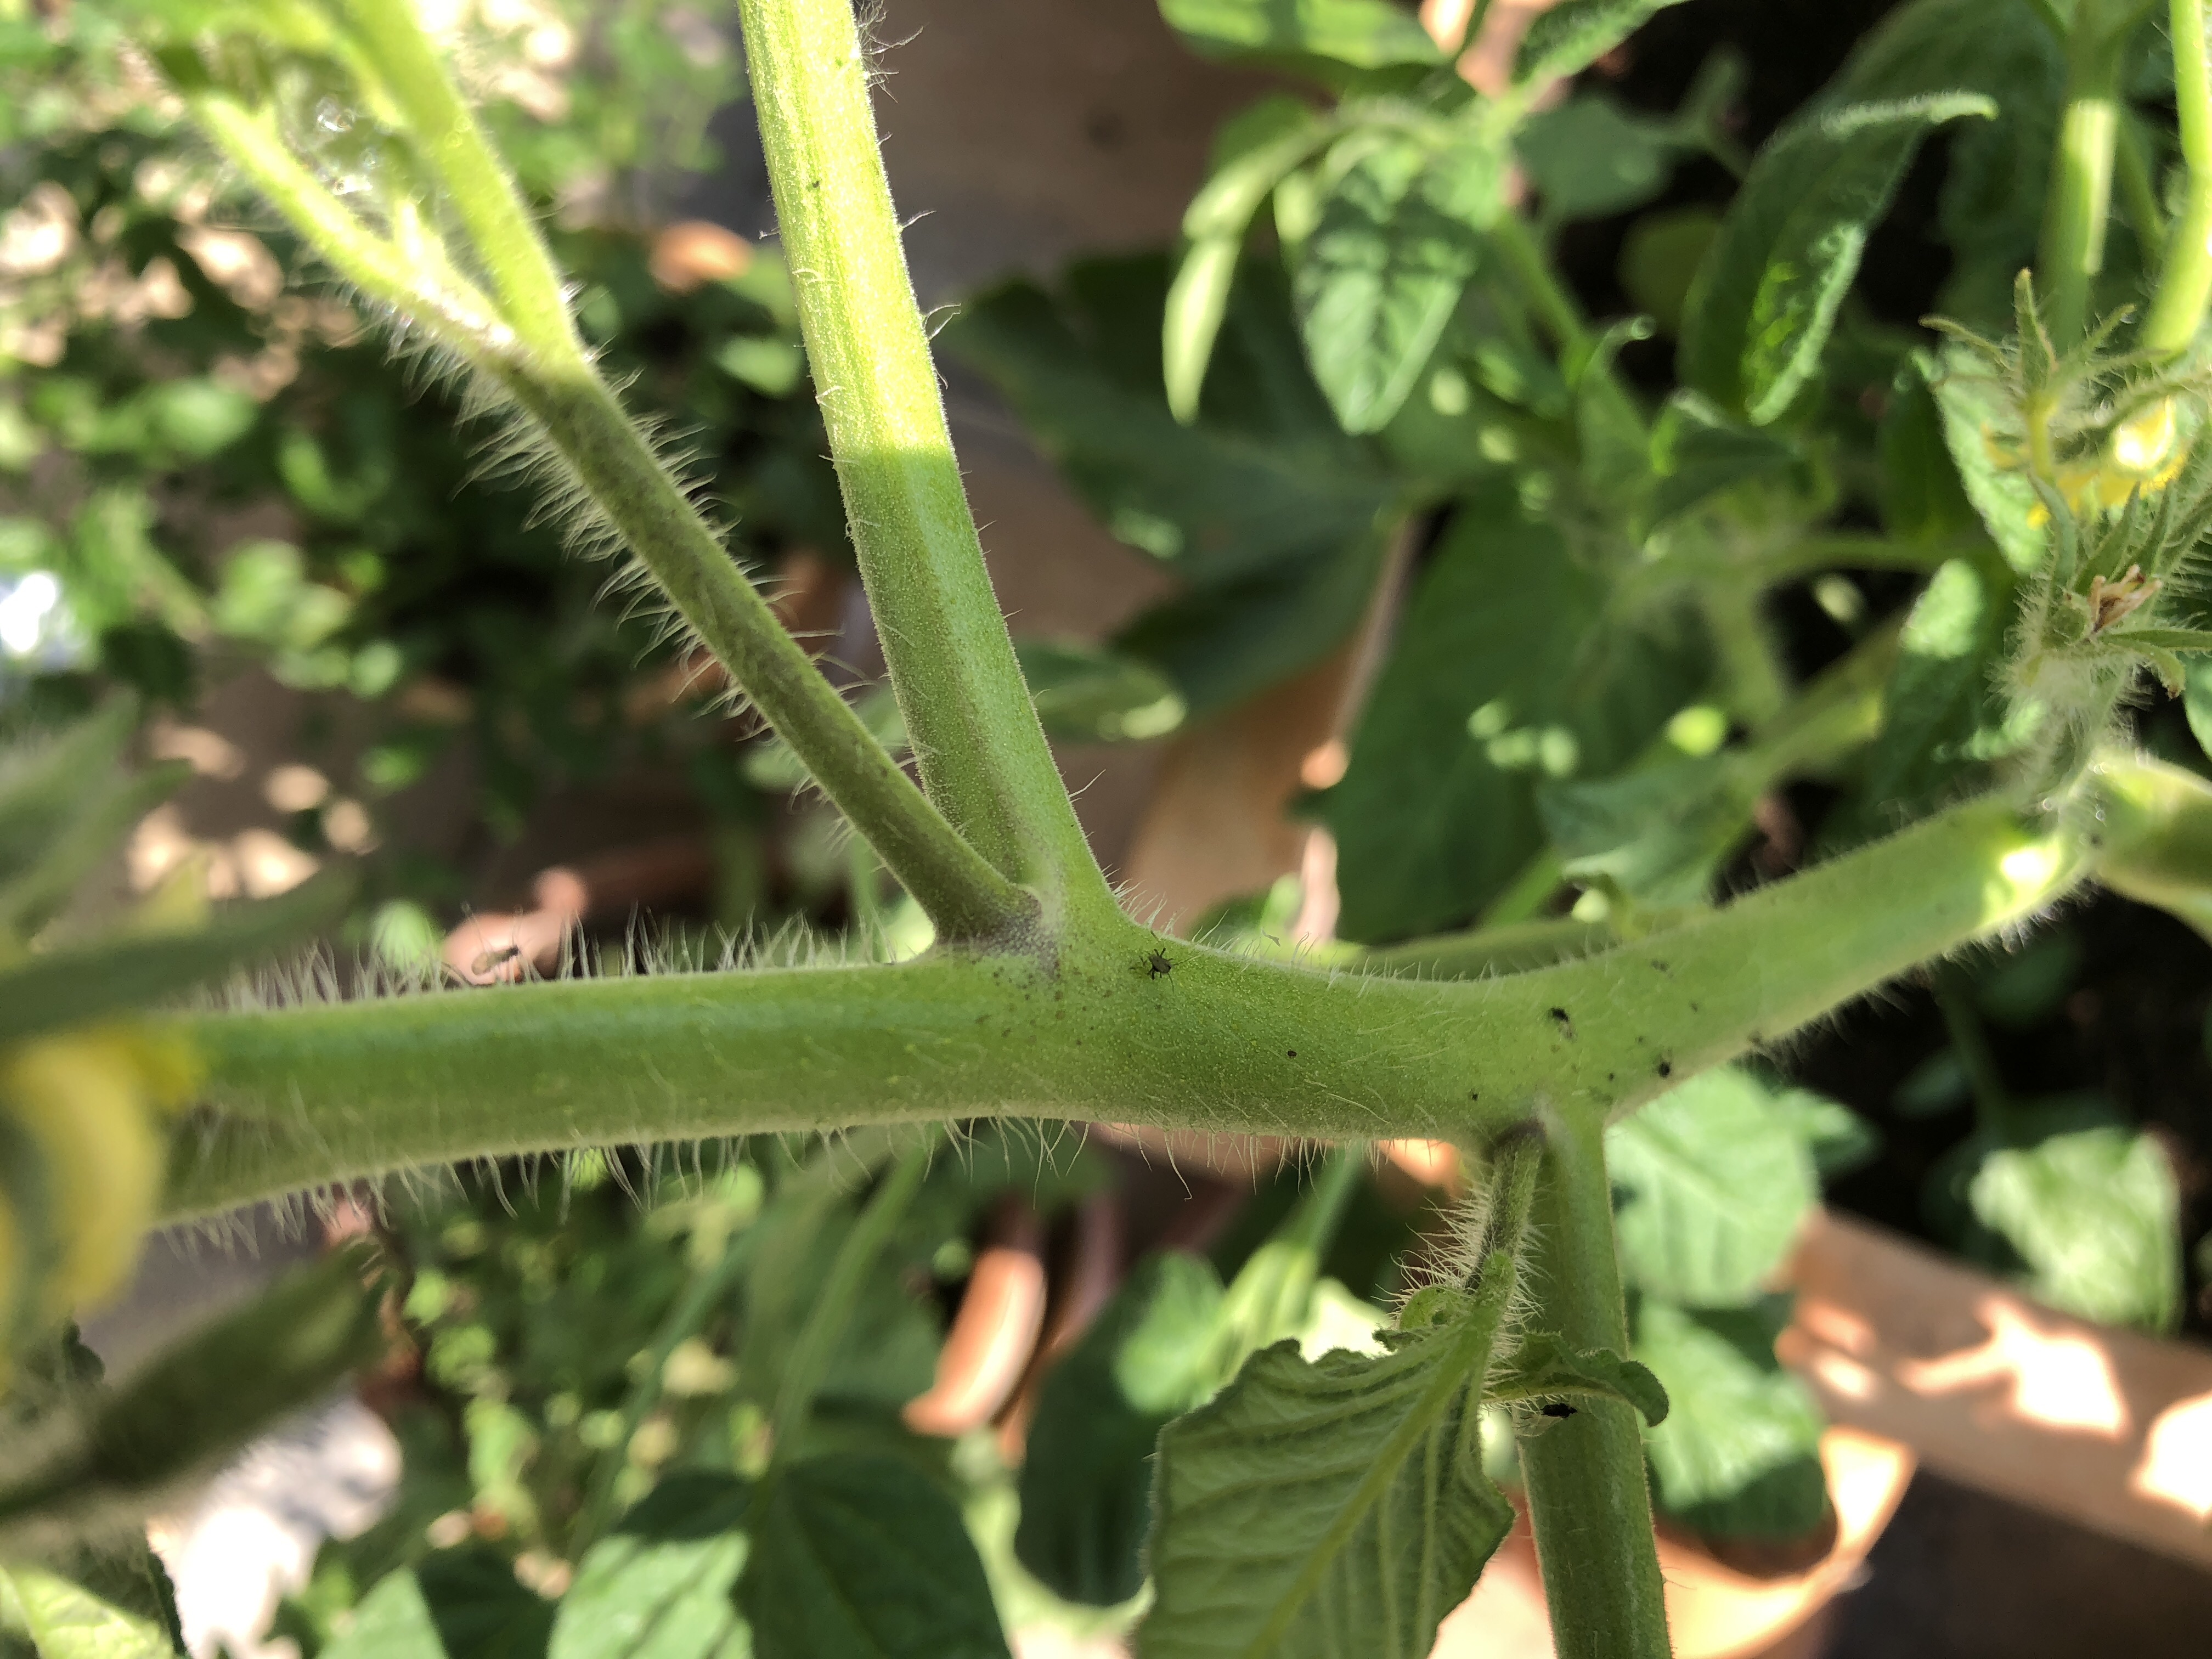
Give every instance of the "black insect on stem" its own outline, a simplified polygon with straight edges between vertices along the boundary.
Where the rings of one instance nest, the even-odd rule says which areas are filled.
[[[1552,1419],[1566,1419],[1576,1415],[1577,1408],[1571,1405],[1562,1401],[1553,1401],[1544,1405],[1540,1408],[1543,1416]]]
[[[1145,963],[1148,978],[1156,980],[1171,973],[1174,965],[1164,950],[1155,948],[1148,953]]]

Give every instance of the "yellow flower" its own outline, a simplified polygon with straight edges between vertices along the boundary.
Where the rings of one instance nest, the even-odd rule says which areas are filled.
[[[191,1056],[180,1044],[125,1024],[40,1037],[0,1051],[0,1109],[36,1150],[46,1200],[40,1217],[16,1212],[0,1190],[0,1293],[9,1314],[6,1329],[35,1328],[112,1293],[125,1282],[158,1203],[166,1160],[161,1116],[188,1097],[197,1077]],[[32,1263],[43,1257],[52,1267],[43,1284],[25,1283]],[[42,1224],[52,1232],[45,1249],[24,1231]]]
[[[2179,443],[2176,402],[2169,397],[2159,400],[2113,427],[2100,453],[2081,457],[2062,466],[2052,483],[2076,513],[2123,507],[2134,493],[2154,494],[2172,483],[2186,460],[2186,449]],[[2000,470],[2017,471],[2026,464],[2022,455],[1984,428],[1982,435],[1984,452]],[[2048,511],[2039,501],[2029,511],[2029,524],[2039,526],[2048,521]]]

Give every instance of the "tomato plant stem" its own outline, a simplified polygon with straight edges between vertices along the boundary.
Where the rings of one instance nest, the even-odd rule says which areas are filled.
[[[2123,48],[2140,11],[2131,0],[2081,0],[2069,34],[2067,82],[2049,194],[2045,204],[2037,266],[2046,325],[2061,350],[2080,340],[2087,327],[2094,280],[2102,268],[2119,117]]]
[[[741,0],[739,12],[761,133],[810,362],[861,572],[907,729],[929,795],[1000,871],[1094,917],[1117,915],[1111,893],[1090,851],[1030,700],[987,569],[953,450],[925,326],[912,288],[878,140],[866,53],[848,0]]]
[[[2204,0],[2171,0],[2170,34],[2174,57],[2175,88],[2181,149],[2186,169],[2186,191],[2183,209],[2172,225],[2152,305],[2140,342],[2144,350],[2163,357],[2179,354],[2193,341],[2212,297],[2212,48],[2208,48]]]
[[[1665,1659],[1670,1651],[1639,1424],[1635,1409],[1621,1401],[1595,1400],[1520,1443],[1521,1460],[1555,1647],[1560,1659]],[[1611,1195],[1605,1169],[1601,1124],[1552,1116],[1546,1121],[1546,1150],[1534,1200],[1530,1287],[1537,1307],[1532,1323],[1579,1349],[1628,1352],[1629,1342],[1612,1229]]]

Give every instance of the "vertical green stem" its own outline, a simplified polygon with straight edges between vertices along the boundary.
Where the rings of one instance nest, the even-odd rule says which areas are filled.
[[[1668,1659],[1670,1650],[1639,1423],[1632,1407],[1599,1401],[1521,1443],[1521,1456],[1558,1659]],[[1627,1352],[1628,1340],[1600,1123],[1580,1115],[1547,1117],[1546,1153],[1534,1200],[1532,1290],[1539,1309],[1533,1322],[1579,1348]]]
[[[1934,992],[1974,1101],[1978,1128],[1994,1136],[2004,1136],[2013,1127],[2014,1104],[1981,1023],[1973,1008],[1969,981],[1954,965],[1940,963],[1933,974]]]
[[[883,1251],[926,1177],[937,1139],[934,1132],[898,1159],[872,1195],[833,1260],[828,1277],[787,1361],[771,1416],[773,1455],[786,1458],[803,1432],[838,1346],[850,1323],[867,1273]]]
[[[914,295],[878,141],[866,61],[849,0],[739,0],[746,54],[784,246],[794,281],[805,343],[861,569],[905,723],[931,796],[999,870],[1103,916],[1114,900],[1088,848],[1035,714],[989,580],[951,441],[926,331]]]
[[[2086,333],[2094,281],[2102,266],[2119,118],[2121,52],[2134,11],[2123,21],[2112,0],[2079,0],[2068,43],[2069,61],[2065,97],[2039,251],[2038,272],[2047,326],[2062,351]]]
[[[1556,276],[1529,225],[1516,210],[1501,212],[1488,234],[1491,249],[1499,258],[1507,278],[1543,332],[1552,338],[1570,379],[1587,370],[1599,374],[1603,398],[1638,431],[1644,429],[1643,416],[1609,362],[1593,365],[1589,360],[1599,345],[1598,337],[1593,335],[1575,298]]]
[[[2141,348],[2160,357],[2178,355],[2193,341],[2212,296],[2212,62],[2208,62],[2204,0],[2171,0],[2170,25],[2181,149],[2188,173],[2185,206],[2172,228],[2154,301],[2141,336]]]
[[[570,1560],[579,1560],[611,1522],[620,1475],[628,1464],[628,1448],[645,1419],[662,1397],[667,1364],[678,1347],[698,1331],[734,1289],[759,1234],[748,1229],[730,1240],[718,1262],[696,1275],[664,1320],[647,1352],[647,1358],[621,1408],[618,1431],[599,1455],[584,1503],[567,1547]]]
[[[1725,579],[1705,583],[1699,591],[1699,605],[1712,635],[1729,711],[1755,732],[1765,726],[1789,706],[1792,693],[1773,637],[1762,612],[1761,592],[1754,584]]]

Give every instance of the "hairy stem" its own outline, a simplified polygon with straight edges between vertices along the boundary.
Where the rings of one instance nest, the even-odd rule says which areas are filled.
[[[2071,888],[2088,854],[2075,830],[2023,823],[2003,799],[1973,800],[1686,924],[1601,954],[1494,980],[1443,981],[1332,973],[1182,945],[1155,972],[1156,936],[1128,923],[1051,961],[939,951],[910,964],[559,982],[272,1012],[178,1017],[207,1063],[206,1110],[178,1134],[168,1201],[172,1215],[204,1213],[307,1186],[468,1158],[612,1144],[999,1115],[1115,1121],[1330,1139],[1493,1137],[1545,1102],[1580,1121],[1599,1121],[1802,1024],[1924,959],[2030,916]]]
[[[2069,39],[2065,96],[2038,257],[2038,276],[2046,326],[2062,351],[2086,332],[2094,282],[2102,267],[2120,109],[2122,51],[2136,9],[2107,0],[2079,0]]]
[[[2204,0],[2171,0],[2170,21],[2180,143],[2187,175],[2185,202],[2171,230],[2153,303],[2139,342],[2144,350],[2163,357],[2179,354],[2194,340],[2212,295],[2212,51],[2208,51]]]
[[[374,301],[415,319],[437,339],[474,361],[513,346],[514,334],[489,299],[438,262],[434,269],[362,223],[284,145],[269,113],[250,110],[227,93],[188,84],[181,91],[193,118],[221,152],[292,225],[334,270]]]
[[[452,201],[479,260],[490,277],[507,320],[527,349],[556,361],[580,355],[580,349],[563,298],[560,275],[507,171],[483,134],[419,25],[411,0],[346,0],[345,15],[375,64],[381,82]]]
[[[1103,918],[1119,915],[1082,833],[1029,697],[991,585],[951,445],[929,344],[908,274],[878,143],[866,61],[848,0],[740,0],[739,9],[757,111],[807,349],[861,569],[905,723],[931,797],[1000,870]]]
[[[1029,899],[975,850],[917,790],[775,617],[596,374],[580,363],[560,375],[517,369],[500,377],[518,404],[542,427],[583,487],[676,606],[836,803],[949,939],[975,939],[1006,935],[1030,913]]]
[[[1532,1523],[1559,1659],[1666,1659],[1670,1651],[1640,1429],[1635,1408],[1618,1401],[1594,1400],[1520,1445]],[[1559,1335],[1575,1348],[1627,1352],[1629,1343],[1613,1232],[1610,1190],[1604,1164],[1601,1124],[1547,1116],[1545,1154],[1534,1202],[1534,1327]]]
[[[448,259],[409,258],[333,197],[286,148],[271,118],[197,77],[195,63],[174,64],[180,89],[204,131],[340,276],[421,325],[507,394],[547,436],[581,488],[700,637],[948,939],[1009,939],[1030,927],[1035,903],[965,842],[876,741],[780,623],[587,360],[562,307],[556,271],[510,182],[402,0],[356,0],[353,19],[372,44],[386,86],[431,159],[498,291],[496,305],[452,275]]]

